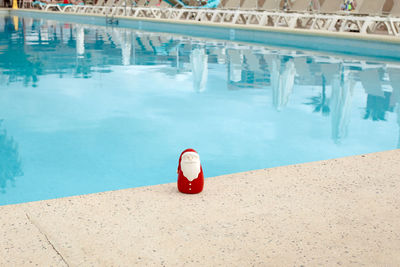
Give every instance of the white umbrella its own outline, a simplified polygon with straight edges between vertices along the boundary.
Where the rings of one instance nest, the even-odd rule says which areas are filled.
[[[191,62],[193,81],[193,87],[195,91],[200,92],[204,91],[206,86],[208,74],[208,54],[207,56],[204,49],[197,48],[192,51],[191,58]]]
[[[351,106],[353,95],[353,91],[355,83],[350,74],[351,74],[349,70],[345,70],[341,67],[340,73],[334,76],[332,82],[331,110],[331,115],[332,137],[335,143],[340,143],[343,138],[347,136],[348,130],[348,126],[350,122]]]

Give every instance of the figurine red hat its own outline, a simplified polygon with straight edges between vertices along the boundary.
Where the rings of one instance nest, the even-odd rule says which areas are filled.
[[[198,153],[193,149],[186,149],[180,155],[177,173],[178,173],[178,179],[177,183],[179,191],[183,193],[192,194],[200,193],[203,189],[204,183],[204,176]]]

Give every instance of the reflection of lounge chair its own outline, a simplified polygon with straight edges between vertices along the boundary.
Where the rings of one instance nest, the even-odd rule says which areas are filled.
[[[294,60],[294,62],[297,74],[299,75],[300,81],[307,83],[315,84],[316,76],[312,73],[310,69],[310,65],[307,61],[307,58],[305,57],[295,57]]]
[[[361,83],[363,86],[366,93],[370,95],[378,96],[382,97],[384,96],[384,92],[383,92],[379,74],[378,69],[374,68],[370,68],[372,69],[365,69],[359,73],[360,77]]]
[[[368,69],[365,69],[359,73],[361,82],[367,94],[368,94],[367,99],[366,113],[365,114],[364,119],[368,119],[370,118],[375,121],[385,120],[385,113],[389,110],[390,98],[390,92],[384,92],[382,89],[380,74],[379,70],[383,70],[376,68],[372,68]]]
[[[149,35],[144,35],[140,36],[140,37],[138,41],[141,43],[141,47],[142,46],[144,51],[148,52],[152,52],[153,53],[154,51],[153,46],[150,44]]]
[[[228,74],[230,81],[237,82],[241,81],[242,69],[242,65],[243,57],[240,50],[233,49],[229,49],[227,52],[229,60],[229,67]]]
[[[338,74],[339,72],[339,64],[335,63],[331,64],[330,63],[326,64],[321,64],[321,70],[322,74],[326,80],[327,85],[328,84],[332,84],[333,81]]]
[[[150,35],[152,36],[149,36],[149,43],[152,47],[155,53],[155,54],[160,55],[168,55],[169,53],[169,51],[167,51],[166,46],[163,45],[161,38],[161,36],[154,35]]]
[[[398,103],[398,107],[400,110],[400,68],[389,68],[388,67],[387,72],[389,76],[390,83],[392,87],[392,93],[390,101],[390,106],[395,106],[397,102]]]
[[[256,72],[260,71],[260,61],[258,57],[250,50],[243,50],[243,55],[248,69],[254,72]]]

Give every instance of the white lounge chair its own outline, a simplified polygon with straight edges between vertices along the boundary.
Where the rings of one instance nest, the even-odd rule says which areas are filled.
[[[296,0],[290,7],[289,11],[296,12],[306,12],[310,10],[310,4],[311,0]]]
[[[242,1],[239,8],[242,10],[256,10],[258,7],[258,0],[242,0]]]
[[[219,64],[225,64],[226,62],[226,52],[224,47],[220,47],[218,46],[214,48],[212,48],[209,50],[211,55],[212,55],[216,57],[218,65]]]
[[[78,13],[91,13],[95,7],[103,7],[105,3],[105,0],[98,0],[96,4],[94,5],[74,5],[66,6],[63,11],[65,12]]]
[[[99,7],[104,6],[105,2],[105,0],[98,0],[96,4],[94,5],[73,6],[67,7],[64,8],[64,12],[71,10],[72,12],[79,13],[90,13],[94,8],[95,7]]]
[[[400,0],[393,0],[393,5],[391,10],[390,11],[389,15],[395,17],[400,17]]]
[[[229,0],[224,4],[226,5],[222,6],[222,9],[238,9],[240,6],[240,0]]]
[[[63,8],[66,7],[61,5],[63,4],[55,3],[50,3],[52,4],[47,4],[43,6],[40,7],[46,11],[53,10],[63,12]]]
[[[357,6],[355,12],[359,14],[374,15],[382,15],[383,7],[385,3],[385,1],[383,0],[365,0],[360,4],[362,5]]]
[[[59,3],[55,1],[48,2],[34,1],[33,1],[31,5],[33,7],[37,7],[43,10],[48,11],[50,10],[63,11],[64,6],[63,6],[64,4]]]
[[[344,1],[342,0],[325,0],[323,4],[321,5],[320,10],[321,13],[336,13],[341,10],[341,5],[342,5]]]
[[[112,11],[112,9],[115,5],[115,0],[107,0],[107,2],[102,6],[94,6],[92,10],[88,13],[105,14],[106,14]]]
[[[280,9],[280,1],[282,0],[265,0],[263,4],[258,8],[261,10],[272,11],[276,11]]]

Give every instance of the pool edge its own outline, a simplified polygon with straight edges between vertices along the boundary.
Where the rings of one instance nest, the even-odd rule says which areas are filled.
[[[199,261],[198,265],[266,263],[284,265],[302,264],[315,265],[322,263],[329,265],[339,262],[346,266],[353,261],[368,265],[389,265],[399,262],[398,250],[400,241],[395,230],[400,228],[400,197],[398,193],[400,177],[400,149],[357,156],[273,168],[215,177],[206,180],[205,191],[198,195],[186,195],[178,193],[174,183],[34,202],[0,207],[2,214],[0,236],[14,243],[11,247],[8,242],[0,244],[0,251],[7,251],[0,259],[0,265],[7,263],[21,264],[25,258],[35,263],[65,263],[69,265],[90,264],[105,265],[150,264],[170,266]]]

